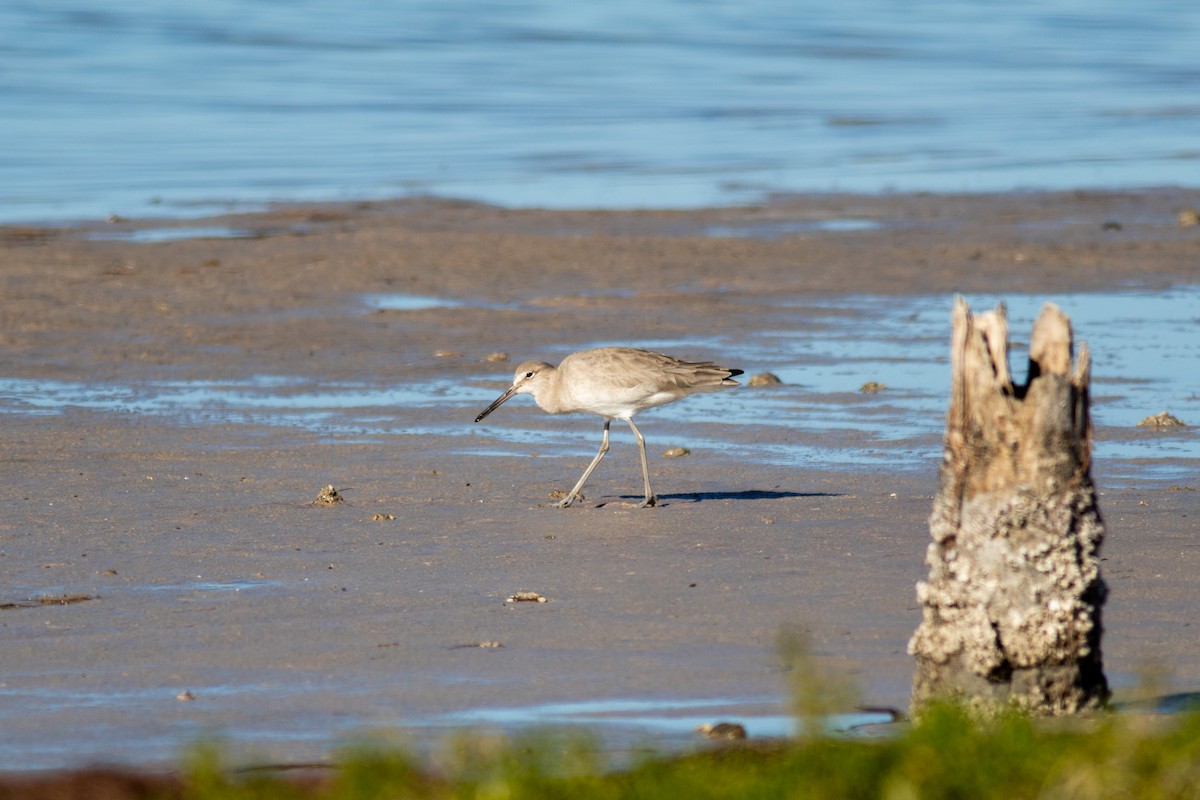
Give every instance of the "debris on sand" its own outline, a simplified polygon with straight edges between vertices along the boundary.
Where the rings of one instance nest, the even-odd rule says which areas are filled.
[[[479,642],[459,644],[450,646],[450,649],[496,649],[503,648],[504,645],[498,641],[481,641]]]
[[[721,722],[714,724],[703,724],[694,729],[709,739],[731,741],[747,739],[747,734],[745,728],[742,724],[733,722]]]
[[[93,600],[97,597],[89,595],[79,594],[75,595],[43,595],[29,600],[23,601],[0,603],[0,610],[5,610],[23,608],[33,608],[54,605],[68,605]]]
[[[395,515],[387,513],[378,512],[373,514],[371,518],[372,521],[392,521],[396,519]]]
[[[752,375],[748,381],[748,385],[753,387],[762,386],[778,385],[782,384],[781,379],[775,374],[768,372]]]
[[[666,458],[675,458],[687,456],[691,454],[691,452],[688,448],[682,447],[673,447],[664,451],[662,455]]]
[[[497,351],[490,354],[485,357],[485,361],[490,362],[509,362],[509,353]]]
[[[549,600],[535,591],[523,591],[516,592],[512,595],[506,598],[505,603],[530,602],[545,603]]]
[[[1186,423],[1164,410],[1158,414],[1148,417],[1137,423],[1138,427],[1158,428],[1175,427],[1187,427]]]
[[[176,695],[176,699],[183,702],[194,701],[196,698],[195,694],[189,690],[185,690],[180,692]]]
[[[314,505],[331,506],[344,502],[344,498],[339,491],[335,489],[333,485],[329,484],[324,487],[318,494],[316,498],[313,502]]]
[[[547,497],[552,500],[561,500],[568,496],[569,492],[565,490],[556,489],[549,492]],[[577,501],[582,501],[586,499],[582,493],[579,493],[576,497]]]
[[[1177,217],[1178,223],[1180,227],[1192,227],[1200,225],[1200,211],[1194,208],[1189,207],[1180,210]]]
[[[868,381],[859,388],[860,393],[870,394],[874,394],[879,392],[888,388],[885,384],[874,381]]]
[[[80,594],[69,594],[67,595],[44,595],[40,596],[33,602],[37,605],[41,606],[52,605],[67,605],[94,600],[95,596]]]

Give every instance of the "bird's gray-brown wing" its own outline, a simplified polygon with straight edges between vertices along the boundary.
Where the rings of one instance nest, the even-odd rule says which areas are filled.
[[[693,391],[737,385],[731,377],[742,374],[741,370],[725,368],[709,362],[688,362],[653,351],[631,348],[615,348],[603,355],[608,364],[609,375],[621,386],[630,388],[639,387],[648,393],[664,392],[676,392],[682,395]]]

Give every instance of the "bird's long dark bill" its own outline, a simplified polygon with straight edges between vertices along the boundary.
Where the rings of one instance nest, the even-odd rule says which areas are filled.
[[[515,395],[516,391],[516,386],[510,388],[499,397],[474,419],[477,424],[501,405]]]

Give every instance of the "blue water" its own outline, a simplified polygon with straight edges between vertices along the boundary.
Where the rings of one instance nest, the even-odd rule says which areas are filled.
[[[0,15],[0,222],[96,218],[108,215],[193,216],[275,200],[364,199],[434,193],[526,207],[692,206],[751,201],[775,191],[988,190],[1200,184],[1200,4],[1163,0],[1043,0],[998,4],[973,0],[805,2],[798,0],[609,0],[601,4],[514,0],[308,1],[216,0],[170,3],[151,0],[5,0]]]

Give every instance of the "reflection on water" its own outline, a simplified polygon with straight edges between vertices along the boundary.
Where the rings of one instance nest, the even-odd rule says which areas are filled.
[[[877,229],[883,226],[878,221],[867,219],[823,219],[821,220],[775,220],[732,225],[710,226],[703,231],[703,235],[720,238],[751,238],[769,241],[795,235],[820,232],[825,233],[851,232]]]
[[[387,293],[370,295],[363,299],[368,307],[379,310],[396,311],[408,311],[455,307],[460,306],[459,302],[451,299],[398,293]]]
[[[204,580],[197,576],[198,580],[190,583],[164,584],[140,584],[129,587],[128,591],[180,595],[199,593],[204,594],[213,593],[238,593],[279,587],[283,585],[281,581],[254,579],[219,581]]]
[[[266,232],[222,226],[196,226],[192,227],[166,227],[110,230],[104,229],[90,231],[85,234],[88,239],[107,241],[125,241],[139,243],[153,243],[189,239],[214,238],[231,239],[254,238],[266,235]]]
[[[949,322],[952,298],[852,296],[829,300],[785,301],[765,315],[765,329],[736,343],[657,340],[629,343],[669,351],[701,349],[748,372],[772,371],[784,384],[703,395],[647,412],[647,432],[653,442],[672,440],[769,463],[923,469],[939,460],[949,384]],[[486,425],[469,422],[508,381],[507,369],[481,363],[475,375],[387,385],[363,382],[319,383],[293,376],[261,376],[238,382],[162,382],[126,386],[0,377],[0,409],[8,413],[57,414],[69,409],[162,415],[187,424],[225,423],[274,425],[301,429],[337,441],[381,441],[393,436],[440,435],[463,441],[456,452],[499,455],[533,451],[547,456],[575,453],[598,437],[600,422],[580,416],[552,419],[520,397]],[[1137,460],[1136,467],[1105,467],[1164,478],[1191,475],[1200,452],[1200,335],[1200,287],[1157,293],[1077,294],[1052,297],[1072,318],[1077,339],[1088,341],[1093,355],[1092,390],[1097,462]],[[1014,376],[1025,380],[1025,341],[1046,297],[1007,295]],[[452,303],[438,298],[397,295],[374,298],[376,304],[415,310]],[[1192,426],[1155,432],[1135,427],[1138,421],[1164,409]],[[995,306],[998,297],[967,297],[975,312]],[[872,395],[859,391],[870,380],[887,386]],[[810,324],[789,328],[788,321],[800,319]]]

